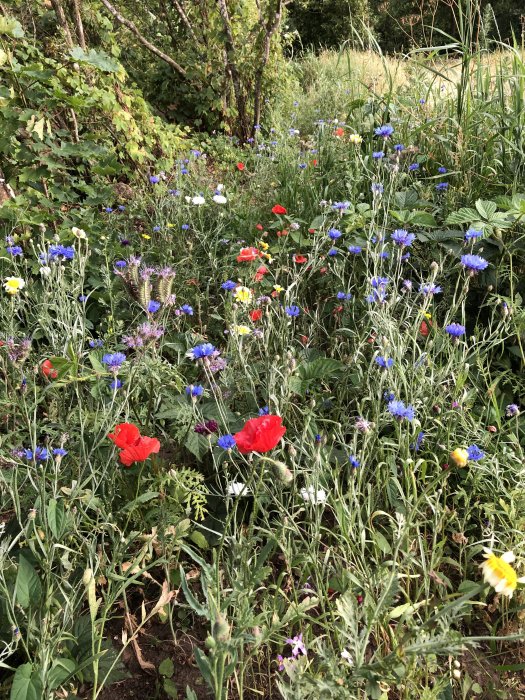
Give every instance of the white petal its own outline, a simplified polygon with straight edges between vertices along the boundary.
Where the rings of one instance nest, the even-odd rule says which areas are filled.
[[[511,551],[504,553],[501,557],[501,558],[504,562],[509,563],[509,564],[514,562],[516,558],[513,552]]]

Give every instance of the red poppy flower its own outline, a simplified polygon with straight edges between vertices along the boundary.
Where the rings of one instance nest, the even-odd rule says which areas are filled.
[[[245,167],[244,163],[240,162],[238,162],[236,166],[239,171],[242,171],[246,168]]]
[[[287,231],[289,230],[283,230],[281,231],[277,231],[277,237],[287,236],[289,232]]]
[[[340,127],[339,126],[336,130],[335,128],[334,134],[335,136],[340,138],[341,137],[344,135],[344,129]]]
[[[309,228],[308,231],[309,233],[313,234],[315,233],[315,229],[313,228]]]
[[[309,341],[309,337],[305,335],[300,335],[300,340],[303,345],[306,345]]]
[[[422,320],[420,326],[419,330],[420,334],[424,337],[425,337],[429,336],[431,323],[424,320]]]
[[[256,225],[256,229],[260,231],[262,231],[264,227],[259,223]]]
[[[41,369],[43,375],[50,379],[56,379],[58,375],[58,371],[54,367],[50,360],[47,359],[42,362]]]
[[[293,259],[293,261],[297,264],[302,264],[307,262],[308,258],[305,256],[301,254],[294,254]]]
[[[316,167],[318,164],[318,163],[317,159],[313,159],[311,163],[312,165],[312,166]]]
[[[158,453],[160,449],[160,443],[158,439],[144,436],[140,436],[137,442],[128,446],[120,452],[120,460],[122,464],[128,467],[134,464],[132,463],[145,461],[152,453]]]
[[[274,415],[264,415],[247,421],[242,430],[233,436],[237,445],[238,449],[241,454],[247,454],[251,452],[257,452],[262,453],[267,452],[275,448],[287,430],[282,424],[282,417]]]
[[[320,274],[323,275],[327,273],[328,269],[327,267],[321,267],[319,271]]]
[[[108,436],[118,448],[123,449],[130,445],[134,444],[140,437],[140,431],[136,425],[129,423],[123,423],[116,426],[113,433],[110,433]]]
[[[257,310],[252,310],[249,315],[250,315],[251,320],[254,322],[259,321],[262,317],[263,312],[259,309],[255,309]]]
[[[260,252],[257,248],[253,247],[247,247],[241,249],[239,254],[237,257],[237,262],[251,262],[255,260],[260,256]]]
[[[278,215],[282,215],[287,214],[287,209],[281,205],[279,204],[275,204],[271,211],[273,212],[271,213]]]

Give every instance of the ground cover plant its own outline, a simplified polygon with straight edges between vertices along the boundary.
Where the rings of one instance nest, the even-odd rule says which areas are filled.
[[[85,78],[80,136],[108,82],[108,66],[91,54],[87,67],[69,68],[61,88],[47,65],[46,90],[37,97],[26,41],[13,23],[1,27],[5,69],[14,83],[1,99],[11,144],[10,183],[1,212],[5,239],[0,257],[0,696],[14,700],[62,698],[351,698],[525,698],[522,678],[525,541],[523,378],[525,319],[523,307],[525,63],[517,43],[492,52],[458,43],[444,56],[416,53],[401,61],[374,51],[327,52],[288,63],[285,84],[244,143],[228,135],[149,131],[140,158],[120,138],[104,141],[104,162],[97,171],[89,148],[67,160],[68,129],[57,135],[57,98]],[[49,187],[36,162],[38,153],[50,153],[57,178]],[[32,116],[39,99],[47,101],[53,129]],[[149,108],[134,94],[144,119]],[[126,183],[115,173],[126,167]]]

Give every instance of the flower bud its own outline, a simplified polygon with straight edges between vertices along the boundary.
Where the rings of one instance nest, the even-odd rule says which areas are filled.
[[[286,484],[290,484],[293,480],[293,475],[289,468],[283,462],[279,462],[275,461],[273,464],[273,470],[276,477],[281,483]]]
[[[227,642],[230,636],[230,627],[225,616],[219,612],[213,625],[212,631],[213,639],[217,642],[223,643]]]
[[[88,586],[93,578],[93,572],[91,568],[87,568],[84,572],[82,579],[83,585]]]

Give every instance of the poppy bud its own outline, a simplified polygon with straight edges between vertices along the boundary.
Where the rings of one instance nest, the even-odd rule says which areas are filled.
[[[290,484],[293,480],[293,474],[286,465],[282,462],[276,461],[272,461],[273,470],[276,477],[281,483],[286,484]]]
[[[219,612],[213,625],[212,631],[213,639],[217,642],[224,643],[228,641],[230,634],[230,627],[225,616]]]
[[[41,366],[41,371],[43,375],[49,379],[57,379],[58,373],[49,359],[46,359]]]

